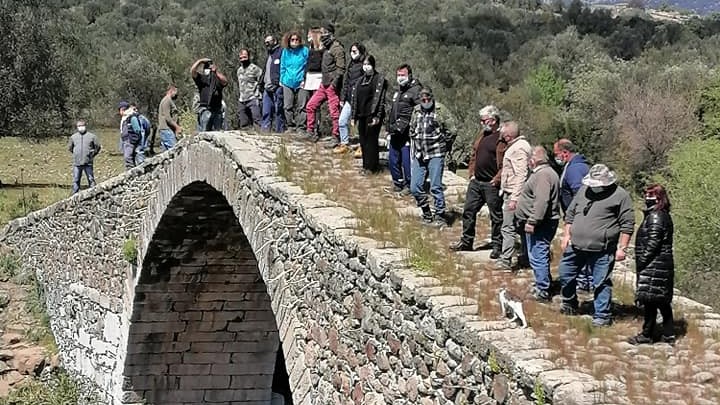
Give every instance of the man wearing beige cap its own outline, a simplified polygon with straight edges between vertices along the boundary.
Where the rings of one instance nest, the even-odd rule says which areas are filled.
[[[613,323],[610,310],[612,295],[611,274],[616,260],[621,261],[625,259],[626,252],[634,227],[634,213],[631,198],[628,192],[617,185],[615,173],[603,164],[595,164],[582,180],[583,186],[572,201],[566,213],[564,234],[561,244],[563,254],[559,267],[562,300],[561,313],[569,315],[576,315],[579,302],[576,293],[577,275],[586,264],[592,272],[594,293],[594,313],[592,322],[594,326],[608,326]]]

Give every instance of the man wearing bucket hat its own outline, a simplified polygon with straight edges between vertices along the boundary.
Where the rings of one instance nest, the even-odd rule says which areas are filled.
[[[611,274],[616,260],[621,261],[625,259],[626,252],[634,227],[634,213],[631,198],[628,192],[616,184],[616,174],[605,165],[596,163],[582,180],[583,186],[572,201],[566,213],[564,234],[561,244],[563,254],[559,267],[562,300],[561,313],[569,315],[576,315],[578,306],[576,287],[577,277],[582,268],[587,265],[592,272],[594,293],[594,313],[592,322],[594,326],[609,326],[612,322],[610,310],[612,295]]]

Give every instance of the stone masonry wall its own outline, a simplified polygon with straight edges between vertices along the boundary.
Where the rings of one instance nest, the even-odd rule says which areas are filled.
[[[545,403],[594,403],[600,390],[613,390],[586,374],[559,369],[548,359],[549,351],[530,329],[518,329],[505,320],[488,322],[476,316],[477,303],[433,278],[420,275],[405,266],[407,252],[355,235],[355,215],[319,194],[304,195],[300,188],[276,176],[275,138],[235,132],[204,134],[181,142],[178,147],[117,178],[12,223],[3,232],[0,241],[17,249],[28,267],[36,271],[45,288],[52,327],[69,370],[92,378],[106,395],[106,403],[212,403],[232,404],[267,403],[267,382],[248,383],[247,375],[266,376],[275,370],[268,357],[253,363],[235,353],[272,353],[274,341],[284,352],[294,404],[466,404],[497,403],[530,404],[537,389],[545,391]],[[138,237],[138,266],[131,266],[122,256],[122,244],[130,237]],[[203,340],[207,333],[228,338],[221,346]],[[236,391],[245,392],[260,387],[259,397],[227,394]],[[178,391],[177,398],[162,397],[162,389]],[[277,333],[268,317],[269,304]],[[150,374],[160,376],[148,384]]]

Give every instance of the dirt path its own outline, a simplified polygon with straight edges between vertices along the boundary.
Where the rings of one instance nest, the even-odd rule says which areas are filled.
[[[361,220],[358,233],[399,246],[410,248],[409,262],[419,271],[440,279],[447,286],[478,302],[477,320],[501,320],[497,293],[503,286],[524,299],[524,307],[532,330],[547,347],[543,356],[558,367],[588,373],[604,384],[596,396],[599,403],[653,404],[714,404],[720,402],[720,388],[715,384],[720,378],[720,335],[709,330],[708,323],[716,323],[720,315],[688,310],[675,305],[676,329],[678,340],[674,347],[666,344],[632,346],[624,341],[638,332],[643,320],[640,313],[633,305],[634,299],[632,287],[615,284],[613,302],[615,323],[609,328],[594,328],[591,324],[592,295],[581,294],[581,316],[570,317],[559,314],[560,297],[556,295],[551,304],[536,303],[529,294],[533,280],[531,269],[522,269],[514,273],[494,270],[488,256],[490,251],[479,251],[456,254],[448,252],[447,246],[459,238],[462,229],[459,218],[452,226],[436,229],[420,225],[420,212],[411,197],[401,197],[385,190],[390,184],[389,173],[365,176],[359,175],[360,161],[350,155],[338,156],[320,145],[293,140],[288,137],[286,141],[291,166],[290,179],[309,193],[320,192],[354,212]],[[444,182],[449,206],[462,206],[466,183],[453,175],[447,175]],[[477,233],[479,239],[488,234],[487,218],[479,218]],[[553,279],[557,279],[557,261],[560,256],[557,237],[554,243]]]

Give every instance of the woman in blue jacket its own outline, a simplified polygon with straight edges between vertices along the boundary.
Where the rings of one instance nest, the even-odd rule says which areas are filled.
[[[301,34],[297,31],[290,31],[282,38],[282,51],[280,63],[280,83],[283,89],[283,100],[285,113],[285,117],[288,129],[294,130],[296,126],[295,118],[295,114],[301,110],[302,106],[298,105],[298,94],[303,85],[309,50],[303,43]]]

